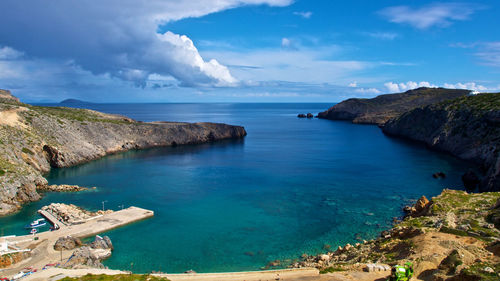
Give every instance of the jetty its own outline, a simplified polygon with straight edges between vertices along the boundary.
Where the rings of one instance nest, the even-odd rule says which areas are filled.
[[[14,244],[17,249],[25,249],[31,251],[30,257],[4,270],[2,274],[7,276],[15,274],[24,268],[30,266],[36,268],[42,268],[45,264],[58,263],[67,260],[71,255],[73,251],[55,251],[53,247],[58,238],[62,237],[71,236],[77,238],[85,238],[155,216],[154,211],[136,207],[130,207],[125,209],[91,217],[77,224],[71,224],[65,223],[49,212],[40,209],[39,213],[52,224],[59,227],[57,230],[19,236],[10,236],[0,237],[0,239],[12,247]]]

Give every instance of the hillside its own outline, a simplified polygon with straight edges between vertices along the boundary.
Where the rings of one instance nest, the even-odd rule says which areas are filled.
[[[480,94],[473,96],[468,96],[412,110],[398,117],[387,122],[383,127],[383,132],[393,136],[398,136],[424,142],[429,146],[439,150],[448,152],[460,158],[473,161],[479,164],[486,174],[480,185],[480,191],[500,191],[500,94]]]
[[[408,213],[405,219],[397,223],[392,229],[382,232],[379,238],[354,245],[346,245],[334,251],[314,256],[303,256],[302,260],[294,263],[290,267],[318,267],[323,274],[331,273],[346,280],[359,280],[363,274],[368,275],[362,280],[387,280],[385,279],[370,278],[370,273],[359,272],[367,270],[369,264],[384,265],[400,265],[410,261],[414,267],[414,280],[500,280],[500,193],[496,192],[475,194],[469,194],[463,191],[445,190],[440,195],[435,197],[429,202],[424,196],[416,202],[415,206],[407,208]]]
[[[46,186],[47,182],[42,175],[54,167],[68,167],[93,160],[109,154],[132,149],[140,149],[161,146],[172,146],[186,144],[196,144],[232,138],[241,138],[247,135],[243,127],[211,123],[178,123],[160,122],[148,123],[138,122],[123,116],[106,114],[91,110],[60,107],[41,107],[21,103],[7,91],[0,91],[0,215],[8,214],[19,209],[23,203],[40,199],[37,189]]]
[[[348,120],[354,123],[371,124],[382,124],[392,118],[396,117],[405,112],[414,108],[436,103],[468,95],[471,91],[467,90],[460,90],[437,88],[420,88],[402,93],[381,95],[371,99],[364,99],[354,98],[346,100],[336,105],[325,111],[318,114],[318,118],[334,120]]]

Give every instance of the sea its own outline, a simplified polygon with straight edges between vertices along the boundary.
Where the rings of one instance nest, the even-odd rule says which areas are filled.
[[[197,272],[216,272],[258,270],[266,266],[270,261],[281,260],[284,265],[297,259],[303,254],[316,254],[336,249],[340,245],[376,238],[381,231],[390,227],[394,218],[403,216],[402,207],[413,202],[424,194],[429,198],[438,194],[445,188],[463,189],[460,177],[473,165],[446,154],[434,151],[421,144],[384,135],[377,126],[351,124],[351,122],[296,118],[298,113],[318,113],[333,105],[328,103],[170,103],[166,104],[86,104],[85,107],[109,113],[120,114],[143,121],[219,122],[244,126],[248,134],[244,139],[223,141],[208,144],[158,148],[120,153],[71,168],[55,169],[46,176],[50,184],[73,184],[98,188],[78,193],[45,193],[40,201],[27,204],[20,212],[0,219],[0,235],[27,234],[23,226],[37,218],[37,210],[43,206],[55,202],[75,204],[94,211],[103,208],[117,210],[135,205],[156,212],[152,218],[107,232],[114,245],[113,255],[103,263],[110,268],[146,273],[156,271],[178,273],[193,269]],[[431,176],[437,172],[444,172],[447,178],[435,179]]]

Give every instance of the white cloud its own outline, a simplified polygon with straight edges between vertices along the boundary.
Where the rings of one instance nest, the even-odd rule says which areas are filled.
[[[287,38],[282,38],[281,45],[283,48],[287,48],[291,46],[291,40]]]
[[[0,18],[0,45],[9,42],[9,47],[3,47],[0,52],[0,57],[19,58],[22,53],[30,57],[62,61],[72,60],[76,64],[96,75],[107,73],[113,77],[133,82],[138,85],[145,85],[147,77],[153,73],[176,78],[181,84],[191,86],[209,85],[214,86],[230,86],[237,82],[228,69],[216,60],[202,58],[192,41],[188,37],[169,32],[157,34],[158,26],[168,22],[190,17],[199,17],[212,13],[241,6],[266,4],[273,6],[285,6],[291,4],[292,0],[152,0],[145,1],[127,0],[109,0],[100,2],[71,0],[53,0],[49,6],[44,0],[2,0],[0,4],[0,10],[5,11]],[[20,53],[13,53],[10,48],[16,49]]]
[[[330,83],[340,85],[346,85],[352,82],[353,78],[358,80],[356,73],[378,65],[372,62],[349,60],[338,60],[332,59],[337,53],[339,48],[336,46],[330,46],[318,48],[286,48],[255,50],[245,50],[244,52],[228,51],[216,52],[212,51],[208,52],[203,52],[203,56],[218,57],[223,64],[228,65],[232,73],[247,85],[254,85],[259,82],[254,81],[283,81],[309,83]]]
[[[388,82],[383,85],[390,91],[388,92],[395,92],[393,93],[399,92],[403,92],[408,90],[415,89],[420,87],[424,87],[435,88],[439,86],[437,86],[425,81],[419,82],[409,81],[405,83],[400,83]]]
[[[301,12],[294,12],[293,14],[301,17],[307,19],[312,18],[310,17],[314,14],[310,11],[303,11]]]
[[[16,50],[7,46],[5,46],[0,48],[0,60],[12,60],[17,59],[23,56],[23,53]]]
[[[397,33],[389,32],[369,32],[365,34],[373,38],[384,40],[393,40],[399,36]]]
[[[434,88],[441,87],[452,89],[464,89],[483,92],[488,92],[500,90],[500,85],[495,87],[489,87],[472,82],[460,83],[444,83],[440,86],[438,86],[429,82],[424,81],[420,82],[409,81],[405,83],[400,83],[388,82],[384,84],[387,90],[392,93],[397,93],[406,91],[422,87]]]
[[[358,88],[354,90],[355,93],[364,94],[369,94],[373,95],[374,94],[378,94],[382,93],[381,91],[375,88]]]
[[[478,91],[486,91],[490,90],[486,87],[482,85],[479,85],[474,82],[469,82],[467,83],[459,83],[453,84],[445,83],[444,86],[445,88],[456,89],[464,89]]]
[[[357,82],[352,82],[350,83],[349,83],[348,87],[352,88],[356,88],[357,86]]]
[[[426,29],[434,26],[441,27],[445,27],[449,26],[456,21],[463,21],[468,20],[473,13],[477,10],[482,9],[482,6],[460,3],[434,3],[418,8],[414,8],[407,6],[395,6],[386,8],[380,11],[379,13],[390,21],[390,22],[402,24],[407,24],[419,29]]]
[[[500,41],[496,42],[489,42],[481,44],[479,50],[475,55],[486,65],[488,65],[496,67],[500,67]]]

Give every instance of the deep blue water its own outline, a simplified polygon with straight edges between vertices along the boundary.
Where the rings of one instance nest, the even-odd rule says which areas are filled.
[[[354,243],[358,240],[374,238],[380,231],[390,226],[393,217],[401,215],[401,207],[422,195],[435,196],[445,187],[461,187],[460,176],[471,165],[444,154],[431,151],[421,145],[385,136],[376,126],[354,125],[347,122],[296,118],[296,113],[320,112],[332,104],[96,104],[89,107],[106,112],[123,114],[138,120],[199,121],[221,122],[245,126],[248,136],[243,140],[222,142],[204,145],[154,149],[117,154],[77,167],[55,170],[48,175],[49,182],[97,186],[97,190],[74,193],[47,193],[41,201],[30,204],[17,214],[0,219],[0,227],[4,234],[23,234],[22,226],[33,219],[38,208],[51,202],[73,203],[94,210],[101,208],[104,200],[106,208],[119,209],[121,205],[133,205],[154,210],[156,217],[108,233],[115,245],[113,256],[104,263],[111,268],[130,269],[141,272],[156,270],[173,273],[193,269],[198,272],[257,270],[272,260],[297,258],[303,253],[315,254],[321,252],[326,244],[334,248],[345,243]],[[449,175],[443,180],[434,180],[431,175],[439,170]]]

